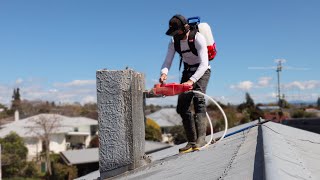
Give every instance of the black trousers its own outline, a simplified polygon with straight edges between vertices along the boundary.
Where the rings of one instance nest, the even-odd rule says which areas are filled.
[[[191,102],[193,99],[194,109],[195,113],[204,113],[206,112],[206,108],[205,99],[203,95],[196,94],[191,92],[187,93],[183,93],[178,96],[177,112],[182,118],[184,120],[188,119],[191,115],[190,108]],[[193,90],[199,91],[203,93],[206,93],[207,86],[210,78],[211,70],[207,69],[204,74],[193,86]],[[182,76],[181,83],[187,82],[189,79],[195,72],[193,71],[184,70]]]

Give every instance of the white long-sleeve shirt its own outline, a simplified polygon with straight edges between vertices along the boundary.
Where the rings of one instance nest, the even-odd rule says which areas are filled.
[[[199,33],[196,33],[195,38],[195,48],[197,49],[198,55],[198,56],[194,55],[190,50],[190,52],[182,53],[182,58],[184,62],[190,65],[194,65],[199,63],[199,66],[197,70],[190,79],[194,82],[196,82],[202,77],[206,70],[210,68],[208,57],[207,47],[205,37]],[[170,42],[168,47],[168,51],[164,62],[161,69],[161,74],[167,74],[170,69],[175,53],[174,42],[173,37]],[[181,51],[189,50],[188,40],[186,39],[187,40],[182,40],[180,41]]]

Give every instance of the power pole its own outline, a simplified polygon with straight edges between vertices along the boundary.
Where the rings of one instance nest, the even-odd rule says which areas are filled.
[[[282,102],[279,100],[281,100],[281,96],[280,85],[280,73],[282,70],[282,60],[278,60],[278,63],[276,71],[277,73],[278,87],[278,102]]]

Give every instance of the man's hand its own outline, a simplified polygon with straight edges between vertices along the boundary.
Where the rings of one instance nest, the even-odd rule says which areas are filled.
[[[159,82],[163,84],[166,79],[167,81],[167,75],[164,73],[160,76],[159,81]]]
[[[183,84],[192,86],[194,83],[192,80],[188,80],[187,82],[181,83]]]

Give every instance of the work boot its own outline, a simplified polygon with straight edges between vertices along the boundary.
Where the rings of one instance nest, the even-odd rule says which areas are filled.
[[[185,153],[193,151],[193,149],[196,143],[197,136],[195,124],[194,119],[192,117],[191,113],[184,116],[182,116],[182,120],[184,128],[187,138],[188,142],[186,146],[180,149],[179,148],[179,153]]]
[[[195,142],[188,142],[186,146],[182,148],[179,149],[179,153],[185,153],[192,152],[194,150],[195,146]]]
[[[205,140],[206,137],[207,121],[206,113],[198,113],[196,114],[195,115],[195,124],[197,133],[197,137],[195,147],[194,146],[193,150],[201,150],[199,149],[208,143]]]

